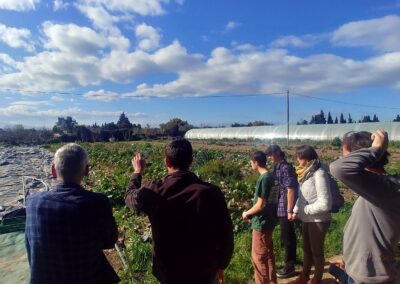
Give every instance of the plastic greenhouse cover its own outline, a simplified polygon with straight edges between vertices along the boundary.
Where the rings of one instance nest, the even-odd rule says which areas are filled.
[[[337,137],[342,138],[343,135],[351,131],[366,131],[373,132],[381,128],[385,129],[388,132],[390,141],[400,141],[400,122],[396,122],[382,123],[379,122],[375,123],[359,123],[345,124],[291,125],[289,127],[289,139],[294,140],[331,140]],[[264,140],[287,139],[287,125],[278,125],[276,126],[265,126],[243,127],[211,128],[190,129],[184,136],[188,139],[214,139],[218,140],[223,139],[232,139],[251,140],[255,139]]]

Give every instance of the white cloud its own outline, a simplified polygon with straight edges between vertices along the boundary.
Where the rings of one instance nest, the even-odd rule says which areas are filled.
[[[117,0],[81,0],[80,3],[81,5],[92,6],[104,6],[108,10],[113,12],[132,13],[138,14],[144,16],[154,16],[161,15],[165,13],[163,6],[164,4],[168,4],[169,0],[137,0],[133,1]]]
[[[18,63],[19,70],[15,72],[4,74],[0,76],[0,85],[4,88],[19,90],[23,94],[25,89],[29,94],[40,91],[56,91],[69,90],[81,86],[85,86],[91,84],[98,84],[102,81],[99,72],[99,59],[93,56],[80,57],[69,53],[44,51],[34,56],[24,58],[24,62]]]
[[[113,51],[108,55],[101,61],[101,76],[115,82],[124,83],[128,83],[137,78],[146,74],[157,72],[160,70],[155,63],[151,61],[150,55],[142,51],[138,50],[131,53],[124,51]]]
[[[27,29],[24,28],[20,29],[12,27],[8,27],[3,24],[0,24],[0,40],[8,45],[13,48],[23,48],[28,51],[33,52],[35,49],[34,45],[31,39],[31,32]]]
[[[45,22],[43,25],[43,31],[47,39],[45,40],[44,47],[48,49],[58,50],[80,56],[96,55],[102,48],[106,47],[108,42],[106,38],[100,35],[90,28],[78,26],[74,24],[60,25],[62,24],[54,24],[50,22]]]
[[[106,102],[110,102],[115,100],[119,98],[119,96],[118,94],[114,92],[106,91],[103,89],[99,89],[101,90],[94,91],[90,91],[85,94],[84,97],[90,100],[96,100]]]
[[[119,21],[119,18],[110,14],[103,6],[98,5],[94,6],[82,3],[80,3],[76,5],[79,11],[82,13],[93,23],[94,27],[98,28],[99,29],[109,31],[107,30],[111,30],[114,28],[114,24]]]
[[[57,102],[61,102],[66,100],[62,97],[58,95],[54,96],[53,96],[49,99],[52,101]]]
[[[12,106],[38,106],[53,105],[48,101],[15,101],[10,104]]]
[[[109,35],[107,38],[108,41],[113,50],[118,50],[127,51],[129,48],[130,47],[130,43],[129,39],[124,36],[117,31],[114,33]]]
[[[294,36],[295,35],[284,36],[277,39],[271,43],[271,46],[276,47],[288,47],[301,48],[305,48],[313,46],[317,44],[328,37],[328,34],[313,35],[309,34],[310,35]]]
[[[240,23],[233,21],[229,21],[225,26],[224,30],[227,32],[231,31],[239,27],[240,25],[241,27],[241,23]]]
[[[233,43],[234,49],[239,51],[246,52],[253,52],[257,50],[257,47],[253,45],[249,44],[241,44]]]
[[[95,122],[100,123],[112,121],[116,121],[123,110],[109,111],[88,110],[77,107],[63,108],[56,108],[52,107],[47,109],[40,108],[36,106],[18,105],[10,105],[6,107],[0,108],[0,115],[1,121],[6,122],[8,125],[13,124],[22,124],[31,127],[53,127],[58,117],[62,117],[71,116],[78,121],[79,124],[85,124],[89,125],[95,123]],[[154,121],[154,117],[150,117],[148,114],[140,112],[125,112],[125,113],[131,121],[135,121],[135,123],[140,123],[144,124],[149,122],[149,119]]]
[[[200,62],[201,56],[197,54],[188,54],[186,50],[178,41],[174,41],[171,45],[165,47],[158,50],[152,55],[141,50],[137,50],[131,53],[124,51],[113,51],[102,60],[101,70],[102,77],[116,82],[125,83],[131,82],[145,75],[163,72],[169,73],[197,67]]]
[[[138,47],[143,50],[151,50],[155,49],[159,47],[159,42],[161,37],[159,33],[155,28],[144,23],[137,25],[135,29],[135,33],[138,40]]]
[[[310,93],[345,92],[372,86],[382,86],[400,89],[400,52],[388,52],[360,60],[356,60],[331,54],[316,54],[312,56],[297,56],[284,49],[254,47],[250,44],[234,44],[231,48],[219,47],[215,48],[210,55],[192,54],[176,40],[167,46],[150,51],[139,49],[129,52],[129,40],[112,27],[109,31],[96,31],[87,27],[81,27],[74,24],[55,24],[47,21],[43,26],[44,47],[48,49],[17,61],[6,54],[0,54],[0,86],[5,89],[36,91],[57,92],[90,86],[95,90],[86,94],[89,99],[100,99],[107,102],[118,97],[141,96],[202,96],[222,93],[241,94],[263,94],[289,89],[293,92]],[[104,84],[111,81],[117,83],[134,83],[138,85],[131,93],[118,94],[104,90]],[[155,84],[143,84],[143,77],[154,75],[167,74],[175,76],[170,82]],[[141,35],[147,35],[151,32],[142,32]]]
[[[65,9],[69,6],[69,3],[65,2],[62,1],[64,0],[54,0],[53,3],[53,10],[56,11],[60,10]]]
[[[6,107],[0,108],[0,117],[5,117],[8,121],[13,120],[19,123],[24,122],[24,124],[32,125],[43,125],[43,121],[45,121],[46,126],[52,126],[55,122],[48,119],[55,119],[58,117],[62,117],[71,116],[80,123],[93,123],[96,121],[109,121],[111,117],[116,120],[123,111],[122,110],[114,111],[96,111],[98,110],[91,111],[85,110],[78,107],[74,107],[63,109],[57,109],[53,107],[50,109],[41,109],[36,106],[21,104],[14,105],[10,105]],[[149,117],[146,113],[138,112],[133,113],[129,112],[124,112],[129,118],[142,119]],[[42,119],[46,117],[47,121]]]
[[[181,71],[178,79],[165,84],[141,85],[128,96],[200,96],[224,93],[239,94],[260,94],[280,92],[288,89],[298,93],[320,93],[349,91],[370,86],[390,86],[395,88],[399,81],[398,75],[400,71],[400,52],[387,54],[362,61],[358,61],[328,54],[316,55],[302,58],[291,55],[285,50],[268,49],[264,51],[245,52],[238,55],[225,48],[216,48],[205,64],[200,67]]]
[[[8,65],[15,65],[16,63],[9,55],[4,53],[0,53],[0,61],[1,61]]]
[[[80,0],[75,5],[81,13],[82,13],[92,21],[95,27],[105,30],[115,28],[115,24],[121,21],[132,21],[136,15],[147,16],[158,16],[166,13],[165,6],[169,4],[172,0],[136,0],[132,1],[118,0]],[[184,5],[184,0],[175,0],[174,2],[180,5]]]
[[[40,0],[0,0],[0,9],[18,11],[22,11],[35,10],[36,8],[36,4],[40,3]]]
[[[332,43],[339,46],[358,47],[362,46],[369,47],[382,52],[400,51],[400,16],[394,15],[389,15],[384,17],[375,19],[352,22],[343,25],[333,32],[331,40]]]
[[[82,1],[78,4],[76,6],[80,12],[84,14],[92,23],[94,27],[102,32],[103,36],[107,37],[109,43],[114,50],[128,50],[130,46],[130,40],[123,35],[116,25],[120,21],[132,20],[132,17],[126,14],[117,16],[113,15],[102,6],[98,5],[93,6],[94,4],[89,5],[88,3],[83,3]]]

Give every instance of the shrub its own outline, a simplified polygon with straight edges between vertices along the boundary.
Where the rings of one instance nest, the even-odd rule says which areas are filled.
[[[331,141],[331,145],[335,147],[340,147],[342,146],[342,142],[340,138],[339,137],[336,137]]]

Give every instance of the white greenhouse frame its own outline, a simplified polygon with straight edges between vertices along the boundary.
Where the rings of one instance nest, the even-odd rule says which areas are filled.
[[[289,140],[306,140],[327,141],[332,140],[337,137],[342,138],[343,135],[351,131],[366,131],[373,132],[381,128],[385,129],[388,132],[390,141],[400,141],[400,122],[378,123],[360,123],[344,124],[290,125],[289,130]],[[185,138],[199,140],[217,140],[228,139],[251,140],[264,140],[287,139],[287,125],[278,125],[276,126],[265,126],[243,127],[211,128],[207,128],[191,129],[185,134]]]

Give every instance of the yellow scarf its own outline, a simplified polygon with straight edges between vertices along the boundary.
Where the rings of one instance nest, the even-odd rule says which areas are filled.
[[[313,170],[317,166],[318,162],[318,160],[314,159],[316,160],[309,160],[305,166],[296,166],[296,171],[298,182],[301,183],[303,182],[309,172]]]

